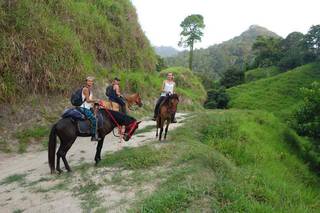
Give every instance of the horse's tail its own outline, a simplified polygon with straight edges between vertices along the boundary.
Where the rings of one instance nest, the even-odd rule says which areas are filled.
[[[55,160],[56,144],[57,144],[56,137],[56,125],[58,124],[54,124],[51,130],[49,138],[48,149],[48,158],[49,166],[52,174],[55,170]]]

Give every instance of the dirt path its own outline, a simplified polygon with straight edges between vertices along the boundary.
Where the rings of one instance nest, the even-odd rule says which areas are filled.
[[[13,156],[0,156],[0,212],[81,212],[83,211],[80,205],[80,201],[76,196],[72,196],[73,193],[67,190],[53,190],[59,187],[64,187],[60,183],[58,175],[50,175],[47,159],[47,151],[41,151],[43,152],[29,153]],[[111,134],[106,137],[102,153],[117,151],[125,147],[133,147],[140,146],[155,140],[155,131],[150,129],[152,125],[156,125],[154,121],[144,120],[140,125],[139,129],[149,129],[149,131],[134,135],[129,142],[124,142],[120,144],[118,139]],[[78,138],[73,146],[68,153],[67,157],[71,167],[78,165],[85,162],[94,164],[94,157],[96,146],[96,142],[92,142],[87,138]],[[117,206],[116,211],[124,211],[126,207],[118,206],[122,199],[134,196],[134,192],[120,193],[110,187],[104,185],[103,196],[109,196],[110,200],[107,206]],[[184,119],[186,114],[179,113],[177,116],[179,123],[170,125],[171,130],[181,125],[181,121]],[[109,171],[107,176],[111,177],[112,173],[117,171]]]

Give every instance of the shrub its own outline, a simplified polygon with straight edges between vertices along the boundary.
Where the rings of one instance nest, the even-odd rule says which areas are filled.
[[[229,101],[229,97],[224,88],[221,88],[217,89],[212,89],[207,92],[208,98],[204,105],[206,107],[204,108],[213,109],[217,109],[215,108],[222,109],[227,108],[228,103]]]
[[[294,114],[294,118],[293,125],[294,127],[300,135],[307,136],[311,137],[315,139],[320,139],[320,84],[317,82],[313,82],[310,88],[302,88],[301,90],[303,94],[304,98],[303,103]]]

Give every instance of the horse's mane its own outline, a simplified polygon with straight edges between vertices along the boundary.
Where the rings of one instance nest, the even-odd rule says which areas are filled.
[[[109,111],[118,123],[120,125],[124,125],[126,126],[137,120],[132,117],[116,111],[110,110]],[[109,114],[103,109],[100,109],[100,111],[104,116],[109,118]],[[111,118],[110,120],[113,122]]]
[[[170,100],[173,99],[177,99],[179,102],[179,96],[177,94],[173,94],[169,96],[164,100],[165,101],[161,104],[164,105],[168,105]]]

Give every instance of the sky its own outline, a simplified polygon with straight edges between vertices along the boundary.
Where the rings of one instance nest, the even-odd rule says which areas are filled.
[[[296,31],[307,33],[308,29],[313,25],[320,24],[320,0],[226,0],[131,0],[137,11],[139,22],[142,28],[152,45],[157,46],[171,46],[175,48],[180,49],[177,44],[180,39],[180,35],[181,29],[180,24],[186,16],[193,14],[203,14],[205,26],[204,35],[201,42],[195,45],[196,48],[204,48],[230,39],[240,34],[252,25],[257,25],[265,27],[283,37],[285,37],[290,33]]]

